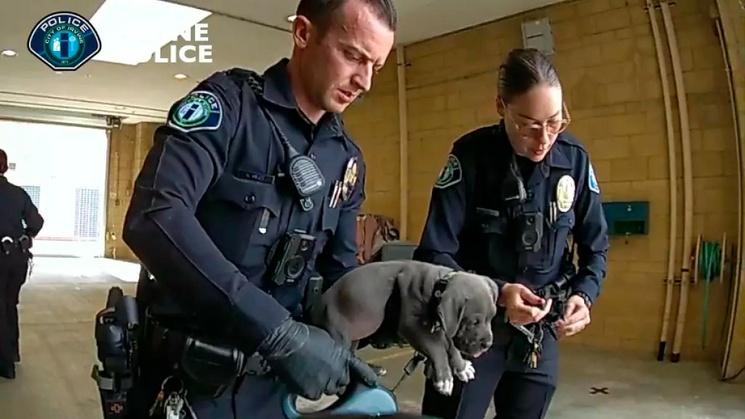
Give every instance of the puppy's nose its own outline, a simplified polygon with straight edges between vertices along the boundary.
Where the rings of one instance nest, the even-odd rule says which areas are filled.
[[[487,349],[487,348],[491,347],[492,343],[492,339],[490,338],[483,338],[480,340],[480,344],[483,349]]]

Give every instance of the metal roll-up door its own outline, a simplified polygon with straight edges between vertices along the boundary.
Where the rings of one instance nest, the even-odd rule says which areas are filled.
[[[120,118],[103,115],[96,115],[88,113],[36,108],[0,105],[0,119],[7,120],[38,123],[69,125],[89,128],[110,129],[120,126],[121,122]]]

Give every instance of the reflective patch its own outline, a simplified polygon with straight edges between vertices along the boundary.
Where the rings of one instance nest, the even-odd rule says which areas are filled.
[[[184,98],[176,109],[171,114],[168,121],[168,126],[183,132],[204,131],[213,131],[218,129],[221,125],[223,117],[223,107],[219,99],[212,92],[206,91],[194,91]]]
[[[588,186],[590,190],[598,194],[600,193],[600,189],[599,186],[593,167],[591,163],[588,163],[589,167],[588,176]]]
[[[458,158],[451,153],[448,157],[446,164],[441,171],[435,184],[435,188],[443,189],[456,184],[462,180],[462,169]]]
[[[353,190],[357,182],[358,174],[358,166],[356,157],[351,157],[348,161],[345,171],[342,183],[341,190],[341,196],[343,201],[347,201],[351,196]]]

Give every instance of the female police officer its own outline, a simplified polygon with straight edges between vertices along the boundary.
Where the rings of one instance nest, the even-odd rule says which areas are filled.
[[[579,255],[579,267],[568,282],[572,293],[554,324],[558,337],[569,336],[582,330],[590,322],[589,307],[597,297],[606,271],[607,229],[601,206],[600,192],[587,152],[577,140],[565,131],[569,121],[557,72],[547,57],[535,50],[520,49],[510,52],[499,73],[497,109],[502,118],[499,124],[476,129],[457,140],[433,189],[427,221],[414,258],[463,270],[471,270],[494,278],[500,286],[500,313],[494,321],[495,343],[491,350],[474,361],[476,379],[464,385],[457,385],[451,397],[439,394],[430,383],[426,382],[422,413],[429,416],[448,418],[483,418],[493,395],[498,418],[538,419],[544,417],[556,388],[558,363],[557,341],[547,333],[534,352],[527,337],[505,322],[505,316],[514,326],[531,325],[540,321],[550,312],[552,304],[530,291],[555,282],[565,273],[568,235],[572,232]]]

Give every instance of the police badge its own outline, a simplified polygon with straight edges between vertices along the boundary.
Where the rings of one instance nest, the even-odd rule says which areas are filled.
[[[341,189],[341,197],[343,201],[347,201],[351,196],[352,191],[356,185],[358,174],[358,166],[356,157],[351,157],[347,163],[342,182]]]
[[[558,209],[562,213],[570,210],[574,201],[575,191],[575,183],[573,177],[566,175],[561,177],[557,184],[556,193],[556,201]]]

